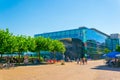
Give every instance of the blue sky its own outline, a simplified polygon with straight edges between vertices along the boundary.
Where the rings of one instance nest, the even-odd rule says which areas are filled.
[[[89,28],[95,28],[99,30],[108,34],[115,33],[120,33],[120,1],[118,0],[0,0],[0,29],[4,29],[9,28],[10,32],[11,32],[15,35],[21,34],[20,35],[34,36],[34,34],[49,32],[51,32],[65,30],[77,28],[81,26],[85,26]]]

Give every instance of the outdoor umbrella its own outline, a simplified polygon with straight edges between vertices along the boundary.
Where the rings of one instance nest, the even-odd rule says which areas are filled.
[[[117,54],[116,57],[120,57],[120,54]]]
[[[120,54],[120,52],[117,52],[113,51],[115,52],[111,52],[105,55],[108,57],[111,58],[116,58],[117,56],[116,55]]]

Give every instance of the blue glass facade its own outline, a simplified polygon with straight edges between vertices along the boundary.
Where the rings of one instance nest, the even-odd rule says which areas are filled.
[[[92,28],[81,27],[77,29],[75,29],[60,31],[53,32],[40,34],[36,34],[35,37],[41,36],[46,38],[50,38],[60,40],[62,40],[66,46],[66,48],[70,48],[66,50],[72,50],[74,49],[75,51],[75,46],[78,46],[78,49],[76,50],[80,50],[76,52],[72,52],[71,54],[80,53],[82,53],[86,51],[86,53],[91,54],[102,53],[104,48],[106,47],[105,45],[105,41],[108,37],[109,36],[97,30]],[[66,38],[70,38],[74,41],[78,42],[79,43],[75,43],[73,47],[73,45],[74,42],[71,42],[71,44],[69,42],[69,45],[72,45],[72,46],[68,46],[68,41],[69,40],[64,41],[61,39],[68,39]],[[74,39],[78,39],[80,41],[78,41]],[[69,53],[72,51],[68,51]],[[78,56],[77,54],[76,56]],[[82,51],[83,50],[85,51]]]
[[[119,38],[117,39],[113,39],[109,38],[107,39],[106,40],[106,44],[107,48],[111,50],[111,51],[115,51],[117,46],[120,45],[120,39]]]
[[[103,53],[105,46],[106,48],[105,41],[108,37],[109,36],[95,29],[87,29],[87,31],[86,35],[87,41],[86,40],[87,44],[87,50],[90,55],[91,53],[94,54],[96,53],[101,54]]]
[[[109,50],[114,51],[115,51],[117,46],[120,46],[120,34],[114,33],[116,34],[111,34],[109,38],[106,39],[106,45]]]
[[[40,36],[42,36],[48,38],[48,37],[53,39],[57,39],[70,38],[77,38],[82,39],[83,36],[82,29],[72,29],[74,30],[69,30],[61,31],[53,32],[40,34],[36,34],[35,37]]]

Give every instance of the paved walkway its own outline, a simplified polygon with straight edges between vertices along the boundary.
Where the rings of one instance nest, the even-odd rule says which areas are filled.
[[[26,66],[16,67],[13,69],[5,70],[7,69],[0,70],[0,80],[120,80],[120,68],[111,68],[104,66],[104,64],[103,60],[99,60],[95,61],[89,61],[87,65],[80,65],[76,64],[76,62],[65,63],[65,65],[60,65],[60,63],[50,65],[46,65],[30,66]]]

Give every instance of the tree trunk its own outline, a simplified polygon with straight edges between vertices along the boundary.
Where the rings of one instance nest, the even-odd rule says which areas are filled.
[[[1,57],[2,59],[2,55],[3,55],[1,52]]]
[[[56,56],[55,52],[53,52],[54,56],[54,60],[57,60],[55,59],[56,57]]]
[[[20,65],[20,51],[18,54],[18,62]]]
[[[2,58],[3,52],[0,52],[1,55],[0,58]]]
[[[40,51],[38,51],[38,58],[40,62]]]
[[[3,56],[2,52],[0,58],[2,58],[2,54]]]

